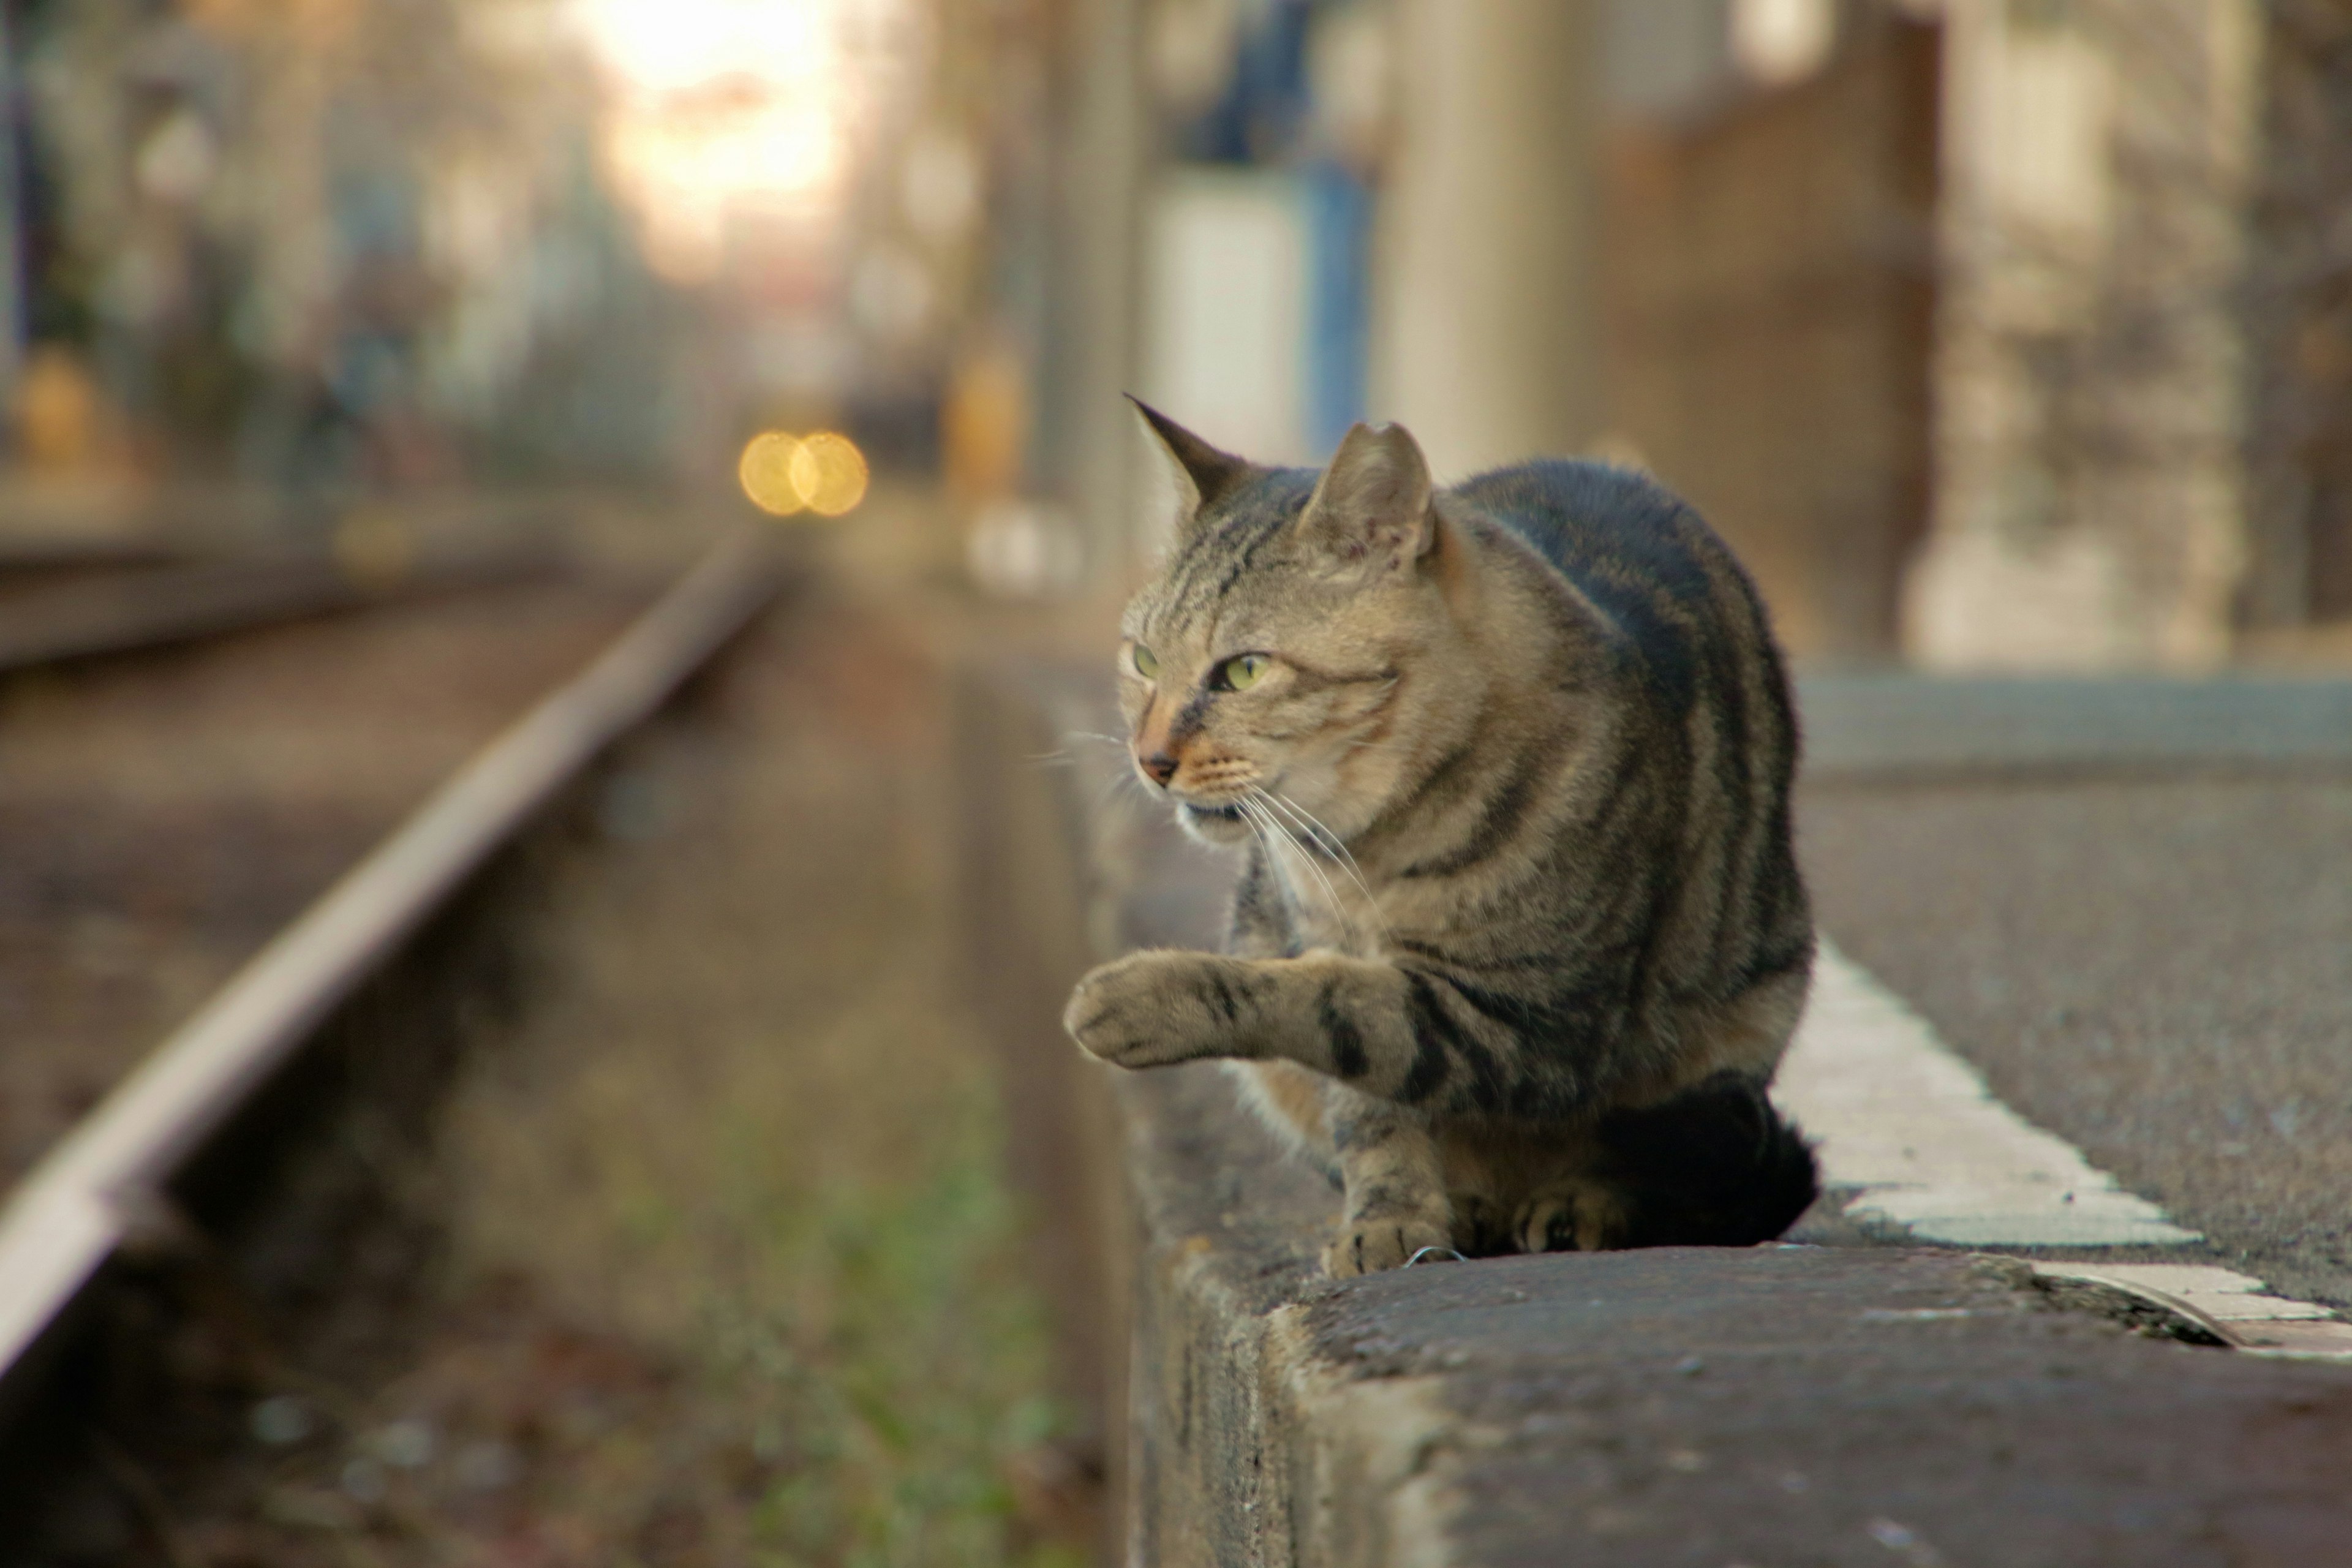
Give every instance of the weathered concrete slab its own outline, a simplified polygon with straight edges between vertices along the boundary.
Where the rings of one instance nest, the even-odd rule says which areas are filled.
[[[1823,927],[1845,952],[1897,994],[2021,1116],[2055,1134],[2210,1246],[2202,1260],[2255,1276],[2281,1293],[2352,1310],[2352,770],[2301,773],[1844,784],[1818,780],[1799,791],[1799,847]]]
[[[1221,1081],[1192,1068],[1123,1092],[1147,1241],[1138,1282],[1134,1560],[1156,1563],[2323,1563],[2352,1561],[2339,1460],[2352,1442],[2352,1369],[2293,1367],[2132,1336],[2106,1320],[2054,1310],[2001,1262],[1949,1251],[1842,1248],[1676,1249],[1440,1265],[1335,1284],[1316,1274],[1309,1248],[1332,1204],[1234,1116]]]
[[[2029,1123],[1992,1095],[1981,1074],[1941,1044],[1925,1021],[1822,937],[1805,1013],[1773,1082],[1772,1097],[1814,1142],[1823,1184],[1840,1191],[1845,1216],[1916,1239],[1968,1246],[2098,1247],[2187,1244],[2200,1238],[2088,1163],[2073,1145]]]

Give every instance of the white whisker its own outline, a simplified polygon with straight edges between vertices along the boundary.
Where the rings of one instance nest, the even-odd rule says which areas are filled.
[[[1267,855],[1269,861],[1279,861],[1271,841],[1266,837],[1266,831],[1256,816],[1247,809],[1247,803],[1244,801],[1241,818]]]
[[[1318,848],[1334,859],[1351,858],[1343,843],[1317,819],[1285,794],[1262,787],[1256,792],[1300,826]]]
[[[1321,887],[1331,915],[1351,934],[1353,928],[1343,902],[1314,854],[1297,841],[1293,832],[1272,814],[1264,792],[1253,786],[1251,794],[1239,802],[1245,814],[1254,814],[1272,829],[1282,843],[1287,845]]]
[[[1276,791],[1260,791],[1276,804],[1301,821],[1342,867],[1380,921],[1384,933],[1388,931],[1387,922],[1357,860],[1343,840],[1311,813],[1287,795]]]
[[[1295,895],[1289,878],[1282,874],[1280,848],[1288,847],[1296,854],[1297,848],[1276,821],[1255,800],[1244,797],[1234,802],[1244,819],[1250,823],[1266,849],[1272,867],[1284,888]]]
[[[1391,931],[1387,921],[1353,856],[1338,836],[1297,803],[1282,794],[1259,788],[1254,791],[1257,797],[1302,825],[1312,842],[1341,868],[1359,890],[1384,935]],[[1336,891],[1318,866],[1318,873],[1337,904]]]

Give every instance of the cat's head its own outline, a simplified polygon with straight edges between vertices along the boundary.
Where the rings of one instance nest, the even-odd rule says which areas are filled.
[[[1433,508],[1431,473],[1416,441],[1400,426],[1353,427],[1324,471],[1266,468],[1219,450],[1155,411],[1137,405],[1167,459],[1179,499],[1175,539],[1159,573],[1127,606],[1118,662],[1132,761],[1150,788],[1171,798],[1188,830],[1213,842],[1240,842],[1258,825],[1305,838],[1322,829],[1344,840],[1375,820],[1433,731],[1467,720],[1433,711],[1433,703],[1465,700],[1461,671],[1441,655],[1454,628],[1447,607],[1448,531]]]

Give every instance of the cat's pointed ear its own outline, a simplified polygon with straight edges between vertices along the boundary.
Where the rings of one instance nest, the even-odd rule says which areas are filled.
[[[1406,565],[1427,552],[1435,543],[1436,527],[1432,509],[1433,483],[1426,459],[1413,437],[1401,425],[1369,426],[1359,422],[1347,433],[1304,509],[1297,525],[1302,538],[1344,562],[1365,562],[1384,565]]]
[[[1178,530],[1181,534],[1253,469],[1249,461],[1219,449],[1129,394],[1129,397],[1164,457],[1178,499]]]

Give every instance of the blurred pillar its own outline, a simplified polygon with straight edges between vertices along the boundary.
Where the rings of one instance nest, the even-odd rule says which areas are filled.
[[[2352,8],[2338,3],[2273,5],[2264,7],[2257,172],[2249,204],[2252,223],[2243,285],[2252,401],[2249,413],[2249,561],[2242,605],[2252,641],[2288,652],[2312,626],[2352,626],[2352,290],[2345,288],[2346,221],[2352,209],[2352,51],[2345,48]]]
[[[26,327],[26,288],[23,233],[25,195],[18,164],[19,131],[18,82],[15,47],[5,5],[0,5],[0,411],[13,405],[23,366]]]
[[[1147,156],[1147,100],[1141,68],[1140,0],[1083,0],[1076,7],[1068,53],[1068,133],[1063,141],[1057,269],[1064,282],[1053,323],[1047,392],[1052,406],[1045,457],[1054,477],[1083,520],[1090,572],[1098,578],[1128,572],[1137,550],[1136,481],[1139,440],[1124,394],[1136,385],[1139,339],[1140,199]]]
[[[1589,0],[1399,0],[1397,135],[1380,219],[1374,303],[1371,404],[1375,417],[1402,420],[1415,432],[1442,476],[1580,447],[1598,435],[1601,412],[1595,301],[1600,8]]]
[[[2245,429],[2250,376],[2242,326],[2252,170],[2259,152],[2262,9],[2258,0],[2102,0],[2066,6],[2023,6],[1995,0],[1946,0],[1941,266],[1935,382],[1937,473],[1929,541],[1906,586],[1906,652],[1934,668],[2211,668],[2231,657],[2233,608],[2247,566]]]

